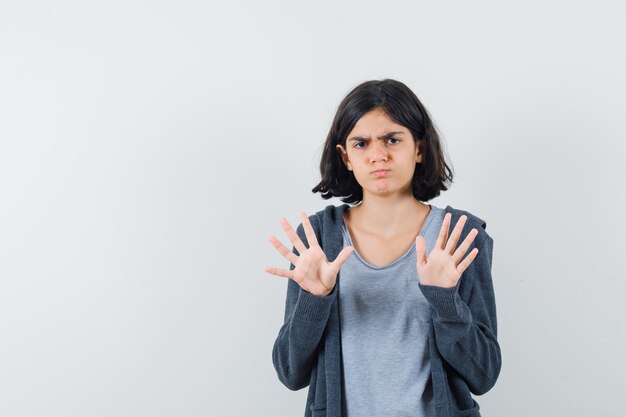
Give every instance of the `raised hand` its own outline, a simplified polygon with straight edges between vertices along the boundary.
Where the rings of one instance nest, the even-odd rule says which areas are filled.
[[[274,236],[270,235],[268,240],[279,252],[282,256],[295,266],[293,270],[265,267],[264,271],[274,275],[288,278],[294,280],[302,289],[316,296],[326,296],[331,293],[335,285],[338,272],[353,251],[351,246],[344,247],[333,262],[328,262],[324,252],[319,245],[314,231],[305,212],[300,212],[300,217],[309,247],[308,249],[298,235],[284,217],[280,218],[281,225],[299,254],[298,256],[285,246]]]
[[[462,215],[448,239],[448,233],[451,220],[451,214],[447,213],[444,218],[437,241],[426,260],[426,248],[425,239],[421,236],[416,236],[417,270],[421,284],[446,288],[452,288],[456,285],[461,275],[467,268],[475,258],[478,253],[478,248],[474,248],[461,263],[460,261],[478,233],[477,229],[472,229],[459,247],[455,248],[467,219],[467,215]]]

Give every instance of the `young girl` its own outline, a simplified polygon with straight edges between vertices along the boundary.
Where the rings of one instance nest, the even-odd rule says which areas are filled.
[[[352,90],[339,105],[325,144],[320,167],[322,180],[313,190],[326,199],[339,196],[345,205],[329,206],[309,217],[302,211],[296,232],[283,217],[280,224],[293,244],[291,251],[272,235],[268,240],[290,264],[289,270],[266,267],[265,272],[288,279],[284,319],[273,348],[273,363],[280,381],[292,391],[309,386],[305,416],[393,417],[400,416],[480,416],[479,406],[471,395],[482,395],[493,387],[501,370],[501,353],[497,338],[496,309],[491,272],[493,240],[486,232],[486,222],[468,211],[423,203],[438,196],[453,176],[444,159],[440,140],[426,109],[411,90],[401,82],[389,79],[364,82]]]

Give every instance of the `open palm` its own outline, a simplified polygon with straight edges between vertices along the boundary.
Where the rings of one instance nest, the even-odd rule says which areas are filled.
[[[308,249],[285,218],[280,219],[283,228],[299,254],[298,256],[290,250],[271,234],[268,240],[277,249],[282,256],[295,266],[293,270],[265,267],[265,271],[271,274],[288,278],[294,280],[301,288],[310,293],[319,296],[325,296],[331,293],[335,285],[338,272],[353,251],[351,246],[344,247],[333,262],[328,261],[325,254],[319,245],[314,231],[306,214],[301,211],[300,216],[309,247]]]
[[[416,236],[417,270],[421,284],[449,288],[455,287],[461,275],[466,270],[478,253],[478,248],[475,248],[461,261],[465,253],[475,238],[478,232],[475,228],[470,231],[465,239],[459,247],[455,248],[467,219],[466,215],[461,216],[448,239],[449,226],[451,221],[451,214],[447,213],[444,218],[437,241],[434,246],[427,259],[425,239],[421,236]]]

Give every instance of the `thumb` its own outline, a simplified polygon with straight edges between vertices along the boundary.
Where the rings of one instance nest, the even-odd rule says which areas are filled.
[[[415,240],[416,246],[417,264],[420,266],[426,263],[427,261],[426,254],[426,250],[425,239],[420,235],[418,235]]]
[[[352,253],[353,251],[353,247],[351,246],[346,246],[338,255],[335,260],[331,263],[332,266],[338,270],[339,270]]]

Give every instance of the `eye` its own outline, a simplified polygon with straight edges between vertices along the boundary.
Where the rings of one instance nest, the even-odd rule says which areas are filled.
[[[355,142],[357,143],[353,146],[358,149],[363,149],[363,147],[358,146],[367,142],[363,141],[358,141],[360,142]],[[396,144],[400,142],[401,142],[401,140],[393,137],[391,137],[387,139],[389,141],[394,140],[392,141],[397,141],[392,143],[392,144]]]

